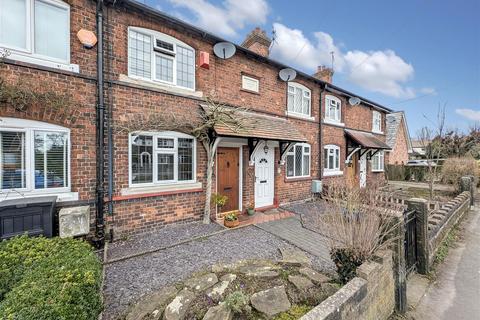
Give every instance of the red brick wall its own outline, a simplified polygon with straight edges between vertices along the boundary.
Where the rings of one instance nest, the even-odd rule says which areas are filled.
[[[409,157],[408,151],[407,138],[406,132],[404,128],[404,120],[402,119],[398,130],[395,144],[390,153],[389,151],[389,164],[404,164],[408,161]]]
[[[329,93],[325,92],[322,96],[333,95],[341,100],[341,121],[345,126],[343,127],[326,124],[322,124],[322,153],[321,160],[323,169],[323,146],[330,144],[336,145],[340,147],[340,169],[344,174],[340,176],[322,176],[323,183],[327,185],[333,181],[344,181],[346,177],[346,169],[345,162],[347,155],[347,142],[345,136],[344,129],[351,129],[369,132],[372,132],[373,112],[373,108],[364,104],[352,106],[348,103],[348,98],[338,94]],[[382,183],[385,177],[383,172],[371,172],[371,161],[367,161],[367,185],[370,183]],[[382,130],[385,131],[386,119],[385,113],[381,111],[382,117]],[[383,134],[375,134],[376,137],[382,141],[386,142],[386,136]],[[325,115],[325,98],[322,98],[322,115]],[[388,156],[385,152],[385,163],[388,163]]]

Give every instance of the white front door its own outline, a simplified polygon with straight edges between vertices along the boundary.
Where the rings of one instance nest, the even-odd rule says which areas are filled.
[[[362,188],[366,187],[367,173],[367,165],[366,154],[365,154],[359,158],[359,177],[360,187]]]
[[[265,141],[261,141],[255,153],[255,207],[258,208],[273,205],[274,195],[274,147],[268,145],[268,151],[265,147]]]

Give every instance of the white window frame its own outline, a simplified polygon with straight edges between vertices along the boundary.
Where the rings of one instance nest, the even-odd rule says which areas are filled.
[[[295,82],[288,82],[287,85],[287,102],[286,100],[287,106],[287,115],[292,115],[297,117],[304,118],[312,119],[311,115],[312,111],[312,94],[311,90],[307,87],[299,83]],[[294,111],[296,106],[292,105],[293,110],[290,110],[290,106],[288,104],[288,99],[289,91],[290,87],[294,89],[294,97],[293,101],[295,101],[296,88],[301,90],[302,98],[302,110],[303,108],[304,99],[308,99],[308,114],[302,112],[298,112]]]
[[[384,151],[382,150],[380,150],[372,156],[371,161],[371,171],[374,172],[384,172],[384,167],[385,163],[384,158]],[[374,164],[374,158],[378,158],[378,167],[375,167]]]
[[[331,95],[326,95],[325,98],[325,109],[324,122],[339,125],[344,125],[341,121],[342,117],[342,102],[338,97]],[[330,105],[333,101],[334,102],[338,104],[335,112],[334,115],[331,114],[330,109]]]
[[[6,57],[9,59],[41,65],[48,67],[60,69],[75,72],[79,72],[79,65],[70,63],[71,53],[70,21],[71,20],[70,13],[70,5],[60,0],[26,0],[26,48],[13,47],[1,42],[0,47],[9,50],[10,54]],[[67,35],[67,59],[65,60],[39,54],[34,52],[35,44],[35,2],[38,1],[52,5],[67,10],[67,20],[68,30],[66,31]]]
[[[242,75],[242,89],[252,92],[258,93],[259,91],[259,80],[255,78],[246,75]],[[246,82],[250,82],[254,83],[255,88],[254,89],[248,88],[248,85],[246,85]]]
[[[285,175],[287,179],[288,179],[306,178],[311,176],[311,156],[312,152],[311,145],[307,143],[297,143],[292,145],[290,148],[293,151],[287,151],[285,158],[285,171],[286,169]],[[296,150],[296,146],[302,146],[302,153],[301,157],[302,165],[301,172],[302,170],[302,175],[295,175],[295,171],[297,158],[295,154]],[[293,155],[294,162],[293,165],[294,171],[293,169],[294,175],[292,176],[288,176],[287,169],[287,162],[288,164],[287,156],[289,155]],[[303,157],[308,154],[309,159],[309,163],[308,174],[303,174]],[[309,149],[308,153],[304,151],[307,146]]]
[[[128,27],[127,38],[127,61],[128,77],[141,80],[162,84],[173,87],[180,88],[184,90],[192,91],[196,91],[196,50],[187,44],[171,36],[149,29],[137,27]],[[130,60],[128,54],[130,46],[130,31],[138,32],[146,36],[150,36],[151,40],[151,48],[150,73],[151,77],[150,78],[134,75],[130,73]],[[194,69],[193,78],[193,88],[185,87],[177,84],[177,61],[176,57],[177,51],[177,46],[180,46],[189,49],[193,51],[193,65]],[[172,82],[156,79],[156,60],[155,58],[157,55],[166,57],[173,60],[172,69],[173,67],[173,75]],[[173,50],[174,56],[169,55],[154,51],[152,47],[156,44],[156,39],[173,44]]]
[[[324,145],[322,155],[321,154],[323,165],[323,175],[325,176],[329,176],[342,175],[343,171],[340,170],[341,164],[341,150],[340,146],[331,144],[327,144],[329,145]],[[333,168],[327,168],[329,167],[329,163],[328,161],[329,157],[327,157],[327,161],[325,164],[325,152],[327,149],[330,154],[330,150],[333,150],[334,156],[334,163]],[[338,161],[336,161],[335,157],[337,149],[338,151]],[[338,162],[338,168],[336,165]]]
[[[380,112],[375,110],[373,110],[372,115],[372,132],[377,133],[383,133],[382,128],[382,116]]]
[[[156,186],[169,185],[190,184],[196,182],[197,152],[197,141],[195,137],[183,133],[172,131],[157,132],[143,131],[129,133],[129,153],[128,157],[129,177],[129,187],[134,188],[151,187]],[[132,183],[132,165],[131,161],[132,153],[132,147],[133,137],[139,135],[152,136],[152,154],[152,182],[140,183]],[[178,138],[182,138],[193,139],[193,146],[192,155],[193,161],[192,176],[192,180],[178,180]],[[174,155],[174,180],[158,180],[158,153],[165,154],[169,153]],[[157,142],[159,138],[174,139],[174,148],[159,148]]]
[[[2,193],[6,193],[8,198],[17,198],[25,196],[48,195],[52,195],[66,193],[70,193],[71,189],[71,148],[70,129],[38,121],[13,118],[2,118],[0,120],[0,131],[21,132],[25,132],[25,169],[26,173],[25,180],[25,188],[5,189],[0,189]],[[66,181],[67,185],[65,187],[55,188],[51,188],[35,189],[35,167],[34,146],[35,132],[39,132],[37,131],[46,132],[66,133],[67,137],[67,172],[66,170],[67,177]],[[68,195],[74,198],[67,200],[76,200],[78,197],[78,193]]]

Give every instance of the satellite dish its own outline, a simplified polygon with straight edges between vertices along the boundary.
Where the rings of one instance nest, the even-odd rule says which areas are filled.
[[[349,100],[348,99],[350,105],[355,106],[360,104],[361,100],[357,97],[350,97]]]
[[[229,42],[220,42],[215,44],[213,48],[214,54],[218,57],[222,59],[228,59],[232,57],[235,53],[236,49],[235,45]]]
[[[285,68],[279,71],[279,76],[281,80],[286,82],[294,80],[296,78],[297,72],[293,69],[289,68]]]

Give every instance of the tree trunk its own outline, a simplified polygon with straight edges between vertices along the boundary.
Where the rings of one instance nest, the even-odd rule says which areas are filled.
[[[202,143],[206,151],[207,155],[207,176],[205,206],[203,220],[203,224],[210,224],[211,205],[212,185],[212,181],[214,162],[216,150],[218,145],[220,141],[220,138],[217,138],[212,141],[208,142],[206,141]]]

